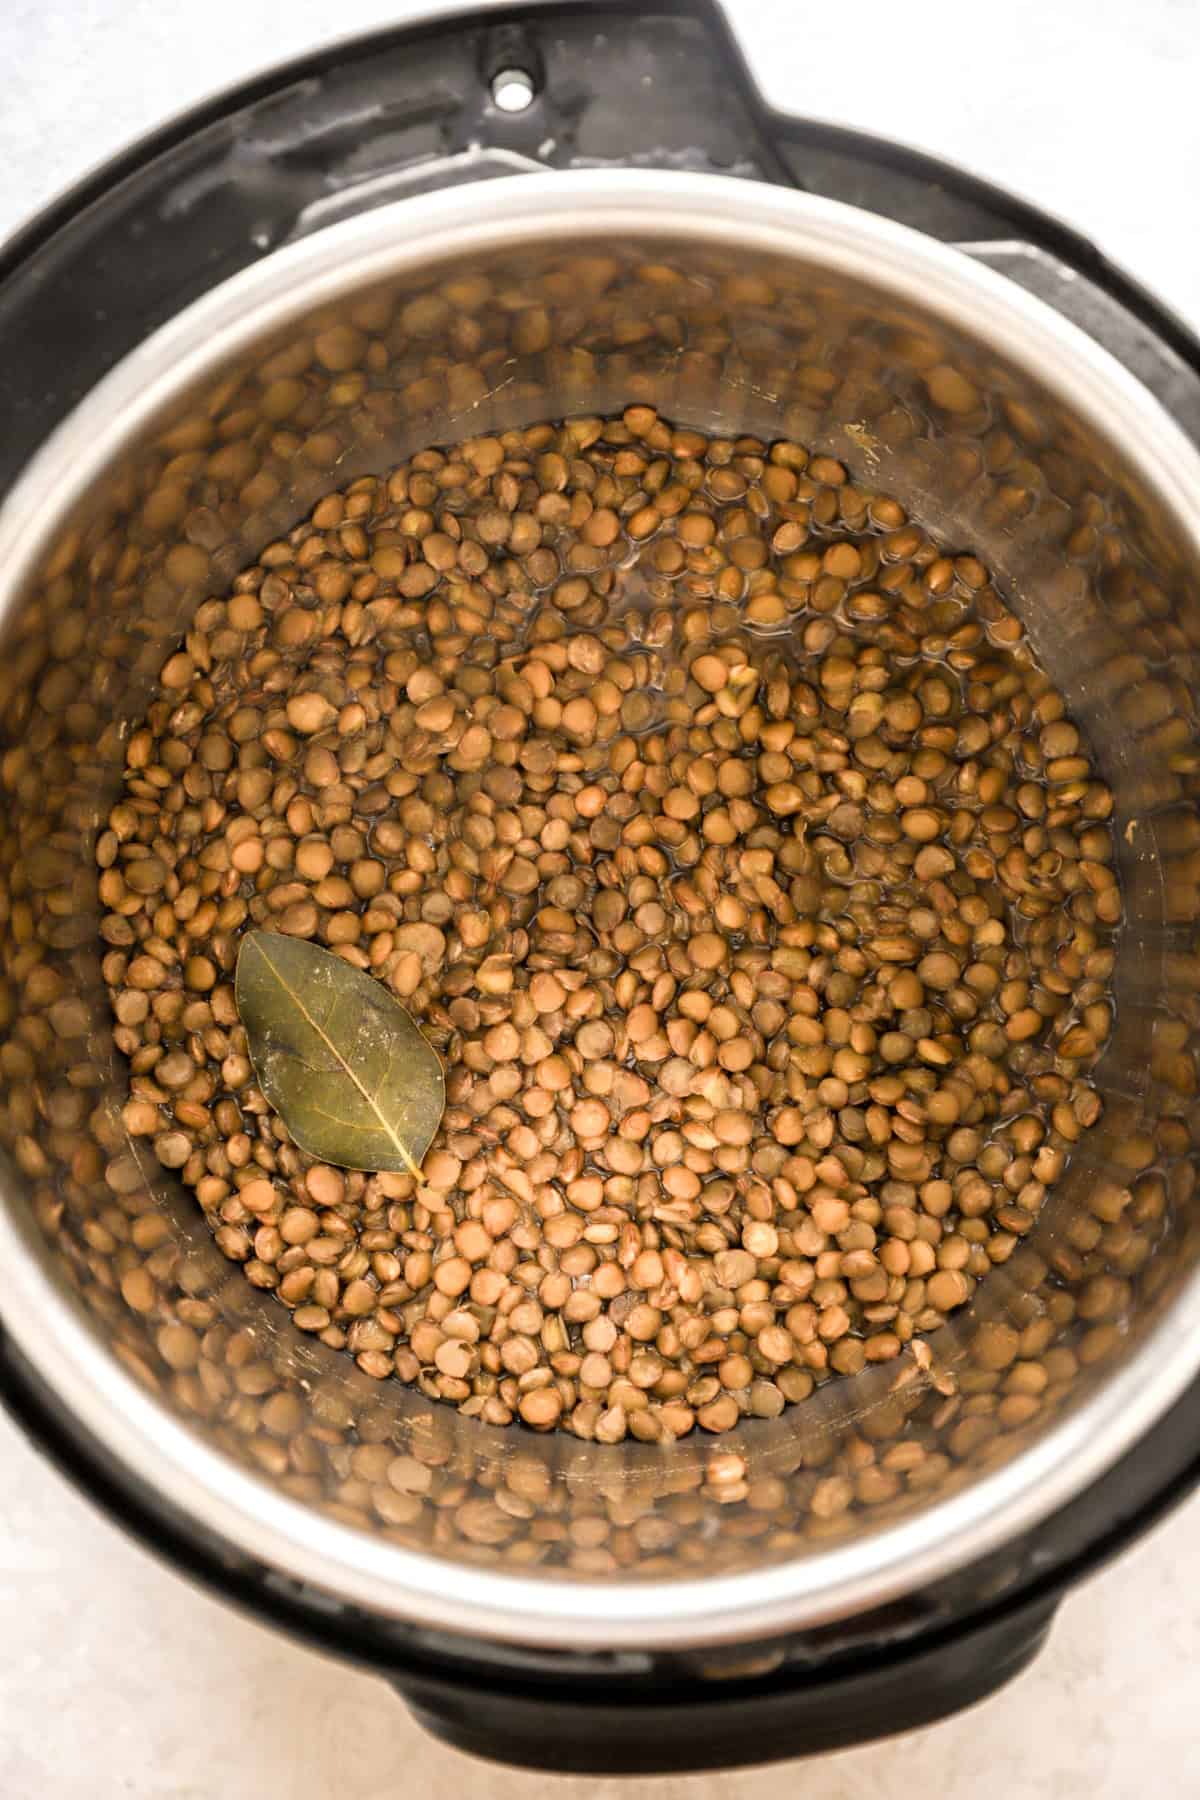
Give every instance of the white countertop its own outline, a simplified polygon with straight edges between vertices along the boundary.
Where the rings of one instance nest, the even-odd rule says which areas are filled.
[[[1067,1600],[1040,1660],[999,1695],[953,1721],[876,1746],[750,1773],[640,1781],[531,1780],[467,1760],[433,1743],[382,1684],[293,1645],[211,1600],[129,1542],[60,1479],[0,1416],[0,1800],[395,1800],[516,1800],[532,1791],[579,1800],[903,1800],[1137,1800],[1154,1789],[1173,1800],[1195,1794],[1200,1623],[1200,1499],[1190,1502],[1118,1563]],[[779,106],[904,139],[968,166],[1068,219],[1200,326],[1200,239],[1193,224],[1200,163],[1200,39],[1194,0],[1147,0],[1136,16],[1124,0],[1008,0],[1004,8],[977,8],[956,0],[866,0],[820,8],[795,0],[725,0],[769,98]],[[68,182],[174,112],[251,73],[332,38],[441,9],[435,0],[288,0],[285,8],[239,0],[9,0],[0,12],[0,62],[6,81],[0,117],[0,238]]]

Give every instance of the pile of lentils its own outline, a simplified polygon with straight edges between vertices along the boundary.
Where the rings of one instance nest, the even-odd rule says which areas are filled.
[[[706,437],[640,406],[436,448],[331,495],[197,615],[127,749],[123,792],[98,843],[106,978],[131,1081],[123,1123],[193,1190],[221,1250],[322,1342],[487,1422],[653,1442],[778,1414],[827,1379],[888,1361],[944,1323],[1028,1231],[1100,1101],[1086,1077],[1110,1030],[1114,929],[1119,921],[1109,789],[977,557],[950,553],[837,462],[792,443]],[[239,935],[254,925],[314,940],[378,977],[407,1005],[445,1061],[448,1106],[421,1178],[323,1166],[297,1148],[257,1087],[233,993]]]

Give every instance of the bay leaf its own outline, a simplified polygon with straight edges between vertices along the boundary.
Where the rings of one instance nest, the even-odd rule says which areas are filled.
[[[251,930],[242,938],[236,967],[235,996],[255,1074],[265,1098],[279,1114],[296,1144],[321,1161],[350,1169],[418,1172],[445,1110],[445,1087],[442,1063],[408,1012],[377,979],[316,944],[282,934]]]

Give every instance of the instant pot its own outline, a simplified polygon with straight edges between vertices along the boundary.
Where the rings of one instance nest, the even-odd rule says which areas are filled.
[[[387,1678],[436,1734],[475,1753],[563,1771],[682,1769],[794,1756],[923,1724],[988,1694],[1037,1654],[1062,1594],[1189,1491],[1200,1471],[1200,1284],[1197,1198],[1200,848],[1200,343],[1084,239],[992,187],[899,146],[768,111],[714,5],[549,2],[469,13],[335,47],[228,94],[134,147],[32,222],[0,256],[0,1075],[0,1387],[7,1407],[83,1489],[153,1549],[248,1611]],[[429,444],[637,401],[705,431],[793,437],[839,458],[941,536],[983,555],[1093,744],[1113,794],[1124,902],[1114,1033],[1096,1073],[1104,1114],[967,1310],[895,1361],[825,1385],[801,1406],[720,1437],[612,1447],[480,1425],[305,1338],[219,1254],[193,1200],[122,1131],[126,1070],[112,1048],[92,844],[120,783],[126,736],[191,613],[328,490]]]

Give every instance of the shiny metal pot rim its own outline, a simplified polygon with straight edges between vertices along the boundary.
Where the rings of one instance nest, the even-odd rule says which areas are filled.
[[[1154,1425],[1200,1371],[1200,1273],[1194,1273],[1125,1365],[1025,1451],[953,1496],[871,1534],[747,1573],[670,1581],[549,1579],[460,1565],[370,1537],[279,1494],[175,1421],[103,1346],[53,1276],[51,1260],[14,1193],[0,1210],[3,1329],[83,1431],[164,1502],[257,1562],[381,1617],[528,1646],[675,1648],[768,1637],[861,1613],[962,1568],[1040,1522],[1098,1478]],[[401,201],[321,231],[265,258],[191,305],[108,374],[50,437],[0,509],[0,619],[6,616],[73,503],[167,403],[264,332],[353,289],[454,256],[541,242],[674,237],[739,253],[765,251],[860,280],[967,332],[1031,374],[1125,452],[1200,557],[1200,455],[1152,396],[1106,352],[1049,308],[961,252],[877,216],[806,194],[720,177],[641,171],[582,171],[515,177]]]

